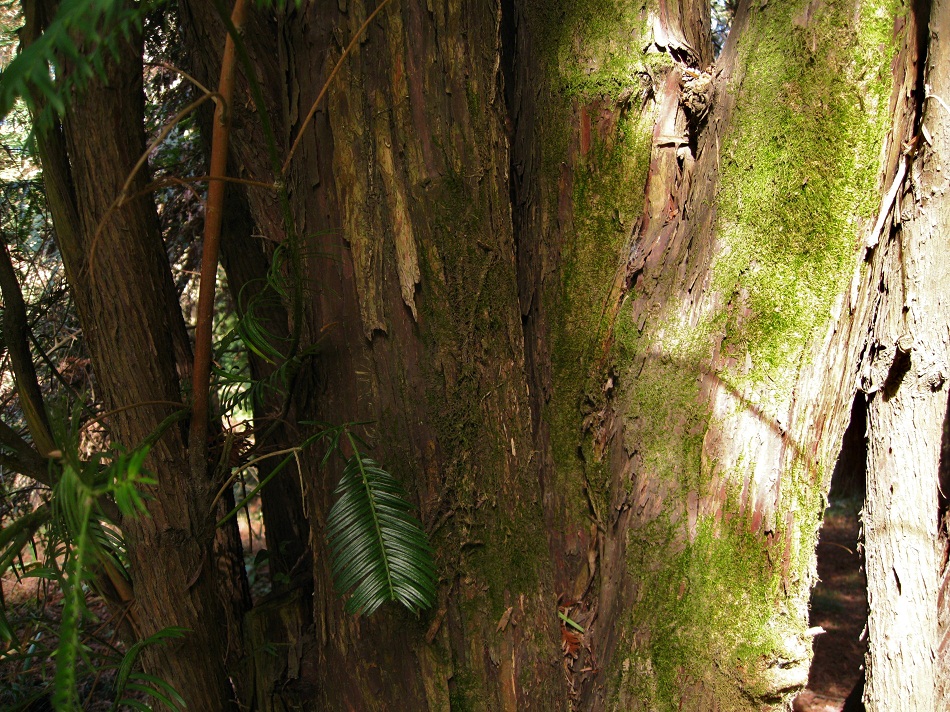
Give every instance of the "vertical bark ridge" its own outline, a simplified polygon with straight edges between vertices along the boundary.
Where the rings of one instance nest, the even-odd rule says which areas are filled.
[[[372,329],[370,397],[363,406],[380,413],[379,432],[398,466],[422,479],[423,511],[436,521],[449,515],[437,540],[449,566],[467,572],[451,585],[445,624],[433,628],[435,651],[451,651],[452,674],[428,661],[432,653],[412,642],[420,662],[434,668],[436,684],[426,688],[426,703],[432,708],[443,695],[478,706],[512,710],[532,703],[531,688],[552,683],[542,674],[534,637],[550,634],[555,613],[551,600],[547,624],[538,617],[545,607],[524,581],[539,575],[539,561],[517,557],[537,536],[532,515],[510,518],[503,513],[531,507],[532,496],[525,461],[530,452],[524,420],[528,415],[521,383],[520,324],[514,306],[513,260],[507,186],[507,158],[499,117],[501,106],[493,60],[498,48],[497,6],[489,2],[468,11],[453,5],[428,10],[418,3],[406,3],[383,16],[388,22],[367,40],[381,42],[379,52],[355,57],[350,71],[360,80],[335,86],[327,109],[333,138],[337,202],[344,218],[343,233],[352,253],[364,338],[349,337],[350,349],[359,346]],[[405,279],[400,280],[399,235],[391,233],[400,216],[388,214],[386,196],[407,179],[414,202],[413,220],[421,277],[416,297],[417,316],[405,304]],[[392,176],[381,175],[373,159],[388,154],[378,140],[386,134],[393,136]],[[412,420],[396,428],[387,413],[406,413]],[[494,630],[507,610],[513,624]],[[377,304],[371,284],[378,284],[384,298]],[[368,206],[358,196],[368,189],[373,197]],[[488,598],[479,592],[480,580],[488,586]],[[496,520],[481,519],[480,505]],[[370,158],[354,163],[357,151]],[[360,83],[369,100],[360,100]]]

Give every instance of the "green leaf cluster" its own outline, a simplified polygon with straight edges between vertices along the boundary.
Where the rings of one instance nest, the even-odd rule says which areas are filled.
[[[343,473],[335,490],[338,498],[327,518],[327,537],[331,553],[331,568],[335,587],[341,596],[349,595],[346,605],[347,612],[370,615],[386,602],[398,602],[413,612],[433,607],[437,597],[437,580],[433,548],[421,524],[413,515],[406,490],[396,478],[360,451],[360,440],[351,430],[355,423],[334,426],[323,423],[303,423],[323,428],[289,452],[274,453],[284,456],[280,463],[216,524],[220,527],[238,512],[293,460],[316,442],[328,443],[321,465],[326,466],[333,454],[342,455],[344,441],[352,454],[345,458]]]
[[[125,696],[127,692],[138,693],[152,697],[170,710],[184,709],[186,705],[180,694],[167,682],[158,677],[137,671],[135,667],[140,654],[146,647],[165,643],[169,640],[182,638],[188,633],[188,629],[174,626],[165,628],[131,646],[118,664],[115,685],[115,701],[110,712],[116,712],[120,709],[133,709],[148,712],[151,708],[139,701]]]
[[[148,516],[146,505],[146,488],[157,483],[143,465],[154,442],[180,417],[179,413],[165,420],[145,442],[130,451],[118,446],[83,457],[80,445],[80,420],[78,408],[66,424],[54,417],[53,424],[59,449],[50,465],[56,483],[46,503],[14,520],[0,532],[0,576],[11,570],[17,576],[55,581],[63,594],[63,608],[56,649],[48,654],[56,660],[56,672],[53,681],[53,705],[56,710],[78,710],[77,673],[81,662],[92,668],[119,669],[116,694],[117,706],[143,708],[140,703],[121,699],[126,690],[150,695],[173,710],[181,699],[168,683],[132,670],[136,657],[143,647],[183,633],[179,630],[165,630],[134,645],[119,663],[97,664],[81,639],[82,624],[87,615],[86,598],[96,567],[106,565],[123,575],[127,568],[126,547],[117,522],[111,520],[105,502],[114,503],[122,517]],[[8,653],[21,647],[4,611],[0,606],[0,636]],[[41,546],[33,545],[34,557],[39,550],[44,553],[42,562],[24,563],[20,553],[39,538]],[[20,650],[22,659],[35,658],[40,653]]]
[[[117,56],[118,41],[127,40],[140,29],[146,12],[159,4],[161,0],[131,4],[121,0],[63,0],[53,18],[41,36],[28,44],[0,74],[0,118],[5,117],[12,109],[17,98],[21,97],[30,105],[36,124],[49,124],[55,114],[63,115],[70,96],[81,89],[91,77],[105,77],[105,59],[108,55]]]

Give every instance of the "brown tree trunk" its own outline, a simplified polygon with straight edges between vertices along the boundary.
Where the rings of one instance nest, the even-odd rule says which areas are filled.
[[[709,74],[708,8],[697,3],[535,3],[425,4],[404,0],[381,12],[345,63],[292,160],[286,177],[305,289],[304,344],[324,340],[320,354],[300,375],[292,412],[298,419],[370,419],[376,453],[412,486],[438,547],[443,589],[440,609],[420,623],[345,618],[330,588],[324,551],[315,556],[316,686],[322,705],[373,709],[394,704],[442,709],[449,703],[501,709],[577,705],[583,708],[737,709],[778,705],[805,682],[808,664],[807,605],[823,499],[850,408],[865,334],[849,284],[895,168],[903,133],[886,134],[893,114],[900,112],[918,49],[912,10],[843,2],[740,6],[727,50]],[[291,145],[325,77],[372,7],[352,2],[291,11],[247,38],[285,149]],[[310,468],[301,479],[317,543],[335,476]],[[247,120],[235,159],[257,180],[273,180]],[[273,196],[251,189],[251,210],[265,236],[285,240]],[[558,606],[586,629],[581,639],[557,618]]]
[[[573,669],[583,671],[593,659],[607,675],[578,675],[584,706],[689,709],[768,707],[793,694],[806,681],[810,641],[805,629],[816,529],[850,406],[866,333],[841,316],[849,277],[864,256],[859,243],[872,228],[904,134],[885,135],[893,114],[903,113],[918,48],[913,14],[903,7],[894,14],[848,3],[740,4],[725,52],[707,77],[708,47],[699,43],[704,9],[661,2],[637,12],[607,3],[596,20],[585,10],[527,4],[520,18],[516,84],[514,163],[526,277],[521,292],[534,377],[540,451],[549,441],[549,532],[581,532],[584,511],[598,525],[588,545],[553,547],[590,557],[556,568],[582,597],[594,575],[599,585],[582,605],[598,612],[586,636],[593,648]],[[616,72],[623,59],[631,62],[637,75]]]
[[[940,261],[917,259],[940,233],[924,201],[902,230],[878,235],[877,218],[914,127],[922,8],[862,0],[740,4],[724,55],[713,65],[707,6],[692,1],[394,1],[370,23],[309,126],[303,123],[327,76],[376,5],[344,0],[251,15],[243,39],[265,98],[254,113],[250,83],[239,84],[230,154],[235,174],[285,189],[246,189],[257,232],[281,247],[297,290],[268,316],[299,346],[286,423],[371,421],[361,432],[379,458],[409,487],[438,552],[440,604],[417,618],[389,608],[368,619],[347,616],[331,584],[323,527],[338,472],[319,468],[322,452],[309,453],[264,496],[270,538],[309,538],[313,579],[312,611],[300,611],[308,597],[291,590],[251,614],[247,637],[258,706],[312,709],[777,709],[805,683],[809,659],[807,605],[825,493],[857,387],[871,394],[872,437],[925,401],[940,426],[947,320],[912,300],[877,296],[940,283]],[[127,57],[70,109],[62,148],[51,135],[42,150],[62,248],[99,377],[111,406],[181,398],[174,363],[188,364],[187,345],[150,205],[139,199],[99,224],[141,147],[140,55],[126,47]],[[182,430],[164,438],[152,461],[160,480],[151,520],[128,523],[138,601],[155,627],[175,623],[195,630],[183,647],[157,650],[153,661],[196,709],[222,709],[231,697],[225,662],[242,644],[214,633],[241,605],[218,605],[211,555],[210,481],[188,481]],[[891,597],[889,571],[924,581],[919,603],[936,612],[936,436],[920,431],[933,473],[915,472],[929,529],[913,532],[925,561],[887,563],[876,534],[895,534],[878,496],[894,482],[877,454],[890,444],[872,441],[867,518],[869,575]],[[210,3],[182,0],[182,19],[197,77],[216,78],[224,30]],[[264,272],[241,258],[274,253],[236,226],[224,257],[236,286]],[[935,122],[914,184],[938,207],[943,134]],[[116,416],[116,432],[129,443],[145,436],[168,411],[144,407]],[[888,615],[872,587],[871,635],[889,641]],[[868,696],[882,698],[886,666],[872,652]],[[279,665],[260,654],[268,631],[288,653]],[[115,138],[79,134],[90,125],[110,125]],[[284,176],[274,172],[304,130]],[[937,645],[932,615],[921,656]],[[264,117],[273,128],[274,155],[268,155]],[[114,354],[144,354],[131,369]]]
[[[118,59],[106,59],[106,81],[92,78],[70,102],[60,131],[58,126],[37,137],[58,244],[105,406],[117,412],[105,422],[115,442],[131,447],[140,444],[183,401],[176,364],[185,377],[190,348],[159,230],[154,203],[143,190],[147,182],[147,170],[136,175],[129,185],[127,195],[143,194],[116,208],[124,184],[145,149],[143,126],[142,52],[140,43],[122,41],[117,45]],[[121,523],[130,559],[135,604],[131,614],[137,634],[142,638],[168,626],[182,626],[192,632],[180,642],[145,649],[149,667],[174,686],[194,710],[228,710],[233,696],[225,663],[230,655],[240,654],[240,636],[227,626],[220,594],[234,585],[213,566],[214,516],[209,510],[211,482],[189,479],[184,429],[174,426],[155,444],[145,465],[159,480],[149,504],[149,517],[125,518]],[[48,20],[49,4],[25,3],[26,38],[35,37]]]
[[[913,137],[908,136],[898,190],[870,264],[868,282],[872,285],[870,333],[863,388],[868,398],[868,486],[864,520],[869,605],[866,704],[869,710],[942,710],[950,701],[940,673],[946,669],[945,645],[938,637],[938,578],[946,563],[947,532],[939,525],[942,457],[948,415],[947,380],[950,376],[950,308],[945,287],[950,281],[950,206],[946,198],[950,152],[950,108],[945,99],[950,91],[950,7],[938,0],[919,19],[928,46],[921,79],[916,76]]]
[[[348,60],[295,155],[286,180],[299,244],[286,244],[304,276],[303,348],[320,341],[319,354],[305,362],[295,385],[291,415],[298,420],[374,420],[365,434],[379,457],[417,493],[421,517],[439,545],[444,594],[437,610],[414,622],[389,613],[364,622],[346,617],[330,583],[322,527],[338,473],[319,470],[320,452],[307,457],[302,481],[315,544],[315,658],[296,685],[282,685],[279,693],[288,705],[306,689],[317,689],[317,709],[447,708],[450,702],[517,710],[559,697],[561,683],[540,651],[557,651],[557,594],[550,588],[537,486],[538,460],[531,452],[507,178],[508,164],[499,55],[501,18],[497,6],[425,8],[413,3],[393,3],[368,30],[365,44]],[[373,7],[349,2],[344,11],[334,6],[308,7],[293,13],[275,29],[258,15],[259,30],[247,32],[247,44],[274,104],[270,108],[286,151],[338,55]],[[272,178],[253,117],[235,117],[235,161],[259,181]],[[249,200],[261,233],[277,242],[288,238],[273,195],[251,190]],[[199,3],[183,7],[197,37],[221,35],[215,16]],[[204,52],[198,67],[213,75],[215,59]],[[270,63],[275,54],[283,59],[279,72]]]
[[[497,3],[449,4],[431,8],[415,2],[395,2],[370,28],[360,50],[347,60],[291,166],[290,194],[299,231],[312,236],[304,244],[308,300],[306,322],[311,339],[327,327],[324,349],[306,379],[296,408],[328,420],[374,420],[368,433],[378,456],[415,490],[422,519],[438,547],[442,589],[438,608],[418,622],[387,615],[363,622],[344,617],[329,581],[326,556],[317,555],[315,609],[320,668],[329,672],[321,687],[326,708],[389,709],[396,705],[414,708],[539,709],[564,702],[564,680],[556,671],[558,592],[552,586],[538,488],[539,459],[532,452],[508,181],[509,164],[500,55],[502,15]],[[337,7],[313,8],[286,23],[288,84],[300,87],[299,99],[291,102],[287,136],[295,135],[321,81],[373,6],[351,1],[341,13]],[[327,513],[335,475],[310,470],[307,498],[311,511]],[[325,43],[310,44],[306,28],[326,28]]]

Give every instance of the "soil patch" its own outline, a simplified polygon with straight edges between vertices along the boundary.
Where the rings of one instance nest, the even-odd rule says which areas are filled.
[[[812,592],[810,625],[822,627],[826,632],[817,636],[814,641],[814,655],[807,688],[796,699],[794,709],[799,712],[839,712],[849,694],[864,673],[863,666],[866,643],[867,602],[866,579],[858,546],[860,501],[847,500],[833,503],[826,511],[817,549],[819,582]]]

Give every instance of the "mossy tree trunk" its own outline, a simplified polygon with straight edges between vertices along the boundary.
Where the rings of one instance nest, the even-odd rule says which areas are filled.
[[[918,106],[919,8],[884,1],[741,4],[725,54],[713,65],[707,6],[700,3],[543,2],[423,3],[405,0],[381,12],[349,58],[290,164],[287,180],[305,296],[298,316],[306,344],[322,344],[296,381],[293,415],[299,419],[369,420],[377,454],[411,485],[438,548],[443,590],[439,609],[416,621],[391,612],[368,622],[346,618],[330,588],[324,551],[314,556],[314,663],[298,674],[328,707],[463,709],[582,708],[731,709],[778,706],[805,683],[810,655],[806,605],[814,576],[814,547],[830,476],[853,400],[870,327],[859,304],[871,291],[865,250]],[[373,7],[352,1],[294,9],[247,37],[287,151],[328,72]],[[309,466],[301,474],[302,494],[318,544],[334,477]],[[272,179],[250,116],[236,129],[235,162],[256,178]],[[273,197],[251,190],[252,213],[268,240],[286,240]],[[557,617],[559,610],[586,628],[580,638]]]
[[[522,270],[520,283],[535,411],[538,450],[546,454],[542,479],[553,552],[558,590],[569,592],[597,617],[585,636],[592,646],[572,667],[584,708],[703,709],[739,709],[775,706],[805,683],[810,656],[807,603],[814,572],[814,546],[831,474],[862,369],[868,366],[881,274],[897,275],[896,264],[881,268],[867,247],[921,106],[920,67],[929,8],[888,2],[740,3],[730,39],[713,68],[703,30],[705,9],[684,3],[596,4],[525,3],[520,9],[513,92],[515,216]],[[937,516],[935,478],[939,435],[920,431],[916,441],[930,449],[920,458],[933,472],[904,510],[925,519],[934,553]],[[941,279],[924,272],[917,280],[921,302],[939,304]],[[933,585],[910,606],[933,621],[938,606]],[[891,707],[895,693],[882,683],[869,686],[881,710]],[[937,432],[944,426],[945,401],[927,417]],[[587,541],[571,546],[562,533],[590,531]],[[933,555],[923,566],[932,583],[941,567]],[[912,438],[906,424],[890,433],[899,440]],[[891,621],[872,647],[895,634]],[[934,679],[932,657],[918,674]],[[942,381],[934,387],[936,400],[947,399]],[[908,543],[899,537],[884,544],[899,549]],[[887,478],[878,462],[871,477]]]
[[[277,253],[292,285],[285,304],[268,312],[275,336],[299,335],[301,359],[291,375],[289,403],[258,404],[284,420],[272,447],[302,441],[316,422],[370,421],[361,431],[379,458],[408,485],[438,552],[440,604],[419,618],[388,609],[367,620],[347,616],[331,586],[323,528],[337,474],[320,468],[316,451],[264,496],[270,546],[286,543],[276,567],[289,576],[310,568],[313,580],[252,612],[244,631],[248,661],[230,666],[231,681],[256,680],[242,701],[266,709],[450,710],[777,709],[805,683],[810,656],[806,605],[815,574],[814,550],[830,476],[856,392],[872,393],[878,343],[889,349],[901,312],[878,287],[898,275],[895,229],[877,229],[885,193],[903,161],[901,146],[916,134],[927,10],[895,0],[812,0],[741,3],[723,56],[713,64],[707,5],[690,1],[394,0],[369,25],[309,126],[304,121],[327,75],[375,6],[363,0],[341,0],[250,14],[243,40],[264,98],[256,109],[248,82],[240,85],[232,125],[231,173],[287,189],[242,188],[258,244],[236,206],[222,252],[235,289],[254,282]],[[216,604],[202,556],[210,544],[207,482],[180,482],[168,474],[160,531],[133,539],[133,560],[154,552],[160,568],[135,582],[159,626],[180,622],[154,592],[171,578],[202,622],[193,622],[202,642],[231,608]],[[191,71],[209,87],[217,77],[224,31],[212,2],[180,0]],[[204,669],[185,648],[163,651],[158,674],[195,662],[192,675],[178,675],[196,710],[227,706],[221,650]],[[136,352],[161,372],[147,383],[170,391],[128,394],[138,400],[179,398],[173,344],[188,358],[177,315],[173,324],[140,322],[169,345]],[[167,299],[166,264],[146,281],[111,268],[112,290]],[[937,549],[921,564],[929,577],[915,605],[937,607]],[[938,529],[933,476],[920,484],[932,500],[906,506]],[[869,422],[878,429],[901,399],[874,396]],[[946,386],[934,381],[924,392],[939,426]],[[117,367],[113,354],[91,343],[100,380]],[[936,273],[921,271],[916,300],[935,300]],[[874,498],[868,506],[869,562],[873,526],[889,522]],[[937,316],[917,337],[938,357]],[[887,472],[873,456],[870,493],[887,487]],[[266,144],[284,161],[300,130],[306,132],[279,177]],[[947,211],[935,167],[928,200]],[[868,690],[887,709],[884,688],[873,678]],[[174,473],[184,446],[158,469]],[[892,674],[871,654],[871,676]],[[154,254],[154,230],[140,232]]]

